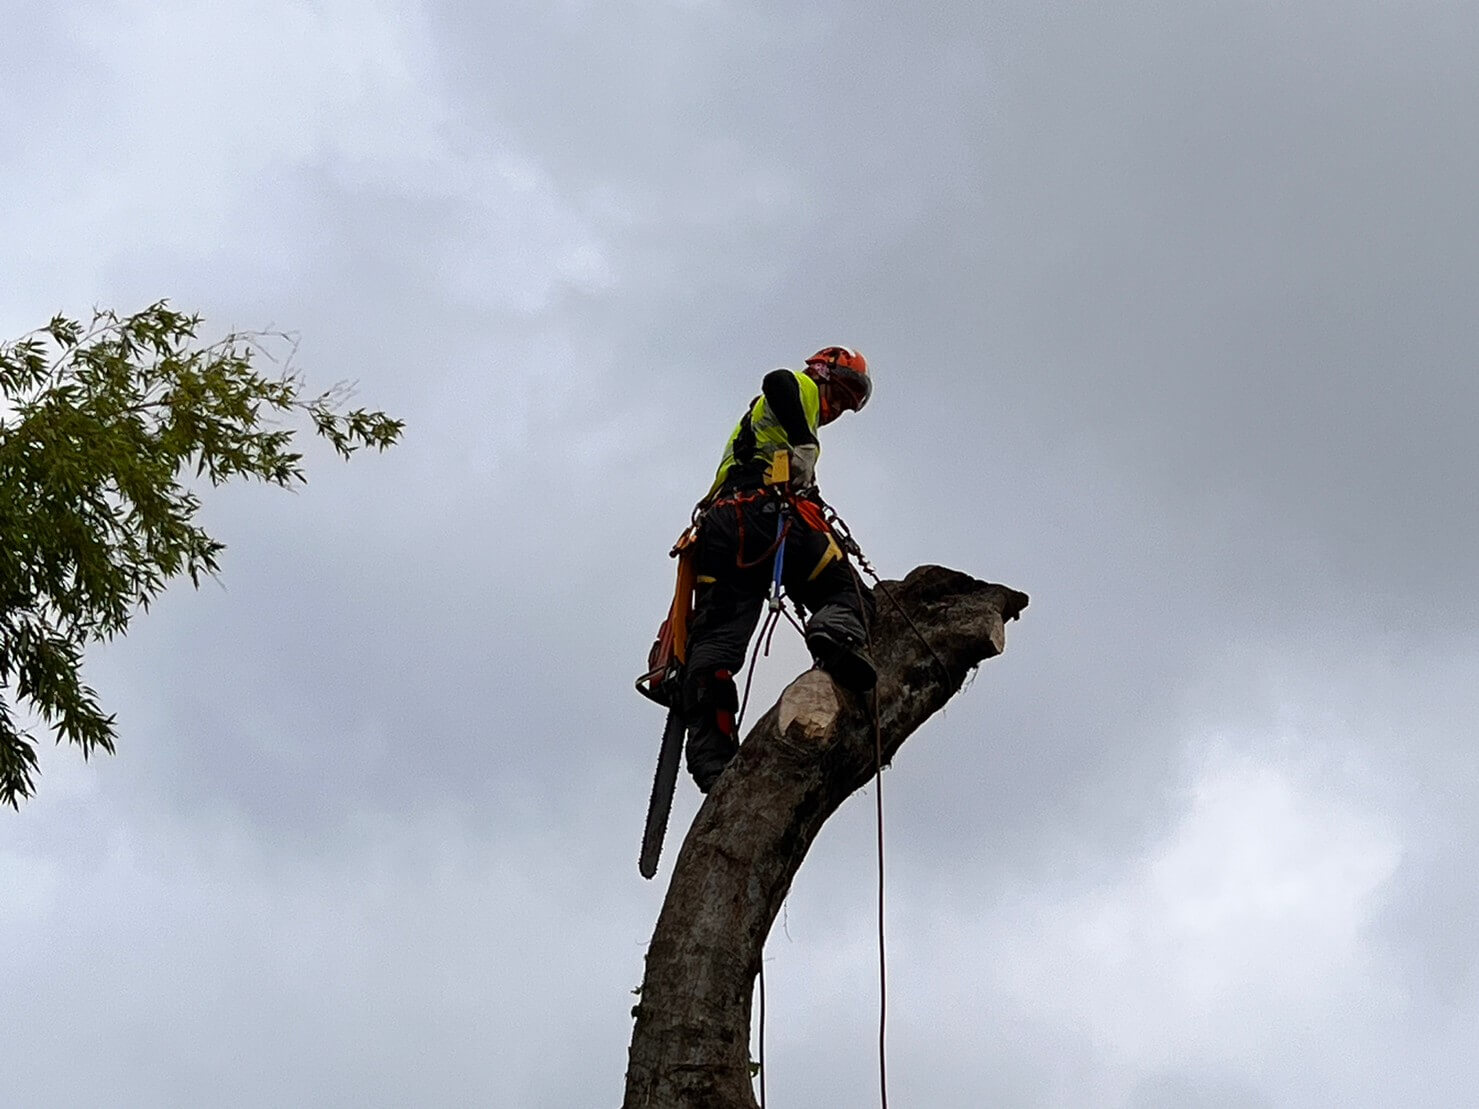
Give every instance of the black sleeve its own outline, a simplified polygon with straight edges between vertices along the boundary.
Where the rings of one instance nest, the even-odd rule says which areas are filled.
[[[768,372],[761,385],[767,407],[785,431],[791,445],[798,446],[818,443],[817,437],[808,424],[801,398],[800,387],[793,371],[783,368]]]

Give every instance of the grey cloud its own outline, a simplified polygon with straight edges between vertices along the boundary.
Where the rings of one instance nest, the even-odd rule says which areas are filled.
[[[377,6],[417,81],[403,101],[380,90],[382,141],[300,150],[223,183],[210,242],[191,237],[144,203],[117,242],[24,240],[47,279],[3,298],[0,314],[27,325],[67,288],[86,301],[170,296],[224,324],[294,327],[313,379],[358,378],[363,399],[408,417],[406,445],[345,468],[324,457],[298,497],[227,491],[209,511],[229,547],[225,590],[173,595],[91,665],[123,724],[119,757],[82,770],[48,749],[44,790],[0,851],[37,884],[23,919],[29,946],[2,967],[28,1001],[5,1014],[6,1041],[26,1044],[33,1105],[121,1092],[122,1104],[187,1104],[233,1075],[246,1105],[276,1100],[571,1105],[616,1100],[630,995],[660,891],[634,879],[634,841],[660,720],[628,687],[672,587],[666,552],[761,372],[833,340],[862,346],[879,372],[876,404],[828,429],[822,484],[886,574],[939,560],[1033,593],[1008,649],[888,772],[894,1097],[930,1105],[1317,1104],[1323,1080],[1352,1104],[1463,1103],[1479,1079],[1454,1061],[1474,1020],[1472,908],[1461,881],[1479,834],[1470,813],[1473,629],[1468,416],[1473,386],[1472,17],[1450,5],[1163,6],[735,5]],[[992,949],[955,949],[940,919],[969,936],[1007,936],[1116,881],[1179,827],[1187,748],[1212,733],[1272,769],[1300,764],[1288,748],[1321,745],[1352,766],[1337,792],[1394,827],[1403,853],[1359,940],[1371,978],[1316,1014],[1331,1030],[1260,1064],[1212,1053],[1150,1065],[1095,1044],[1057,990],[1034,1009],[1002,990]],[[841,813],[801,875],[774,951],[773,1094],[820,1106],[871,1101],[871,826],[861,803]],[[79,185],[32,180],[45,156],[4,162],[13,209],[54,213]],[[80,110],[100,95],[38,26],[31,40]],[[81,1016],[110,1051],[80,1062],[37,1031]],[[266,1076],[221,1048],[243,1036],[280,1065]],[[801,664],[794,645],[761,667],[766,695]],[[44,123],[48,98],[9,69],[9,88]],[[99,1014],[127,1000],[127,1023],[105,1028]]]

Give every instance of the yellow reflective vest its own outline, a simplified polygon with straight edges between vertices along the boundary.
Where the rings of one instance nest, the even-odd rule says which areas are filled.
[[[714,481],[704,501],[711,500],[728,477],[740,470],[752,470],[756,485],[772,480],[786,480],[783,476],[766,477],[766,471],[771,469],[776,451],[786,451],[793,445],[785,429],[775,417],[763,394],[755,399],[730,436]],[[804,372],[789,371],[797,381],[802,408],[811,438],[815,443],[820,419],[820,389],[817,382]]]

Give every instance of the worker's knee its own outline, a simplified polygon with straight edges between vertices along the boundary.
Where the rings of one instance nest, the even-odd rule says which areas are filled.
[[[685,685],[685,710],[691,723],[705,717],[713,717],[720,720],[722,731],[733,732],[733,717],[738,711],[738,692],[729,669],[703,669],[691,675],[691,679]],[[722,728],[724,714],[728,714],[730,727]]]

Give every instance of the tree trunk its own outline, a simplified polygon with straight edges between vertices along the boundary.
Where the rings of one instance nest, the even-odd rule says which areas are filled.
[[[751,999],[766,937],[804,857],[828,816],[875,773],[875,727],[868,700],[840,691],[824,673],[812,670],[798,677],[754,727],[697,814],[680,852],[648,952],[631,1045],[623,1109],[756,1109],[749,1066]],[[1016,618],[1029,601],[1024,594],[941,567],[924,566],[879,591],[872,651],[880,673],[876,699],[885,764],[922,723],[948,701],[976,665],[1004,650],[1004,622]]]

